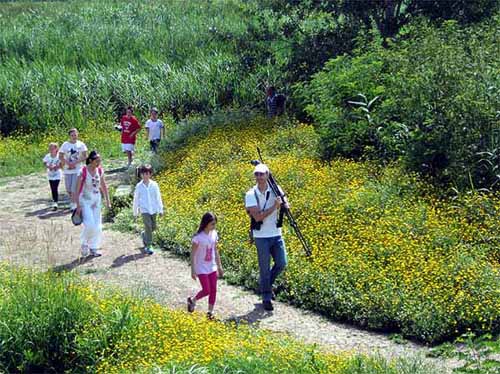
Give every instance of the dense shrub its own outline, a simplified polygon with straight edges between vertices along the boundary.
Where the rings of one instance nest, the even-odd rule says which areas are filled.
[[[438,182],[453,183],[460,187],[489,187],[495,182],[497,173],[481,152],[497,153],[499,124],[497,111],[500,106],[499,83],[498,37],[497,32],[500,21],[498,16],[478,26],[465,29],[450,21],[437,29],[422,21],[403,29],[398,40],[387,49],[379,47],[378,43],[363,48],[365,52],[354,57],[342,56],[328,62],[322,72],[316,74],[310,83],[297,86],[297,91],[302,97],[306,110],[318,124],[322,138],[324,157],[329,158],[339,155],[354,157],[364,156],[387,159],[401,157],[408,168],[434,177]],[[368,109],[365,104],[378,96],[378,101]],[[366,99],[359,98],[360,93],[365,95]]]
[[[452,202],[436,200],[430,189],[416,178],[393,166],[382,169],[369,163],[334,160],[327,165],[316,161],[315,153],[318,137],[311,126],[289,126],[269,123],[264,119],[254,119],[251,123],[239,122],[212,128],[211,134],[186,138],[185,146],[164,155],[164,171],[157,177],[166,207],[165,216],[160,221],[159,240],[163,246],[187,255],[191,236],[204,212],[211,209],[219,216],[222,258],[231,280],[251,288],[257,288],[258,270],[255,249],[247,243],[248,217],[243,208],[243,194],[253,183],[249,161],[256,158],[256,146],[260,146],[264,157],[288,194],[297,220],[313,249],[312,259],[305,258],[302,248],[290,229],[284,229],[290,260],[288,269],[280,280],[281,298],[304,307],[313,309],[339,320],[347,320],[368,328],[401,331],[406,335],[430,343],[453,337],[469,329],[479,332],[498,331],[499,282],[498,253],[498,197],[467,195]],[[131,213],[124,212],[116,219],[123,220]]]
[[[59,278],[53,275],[43,276],[38,276],[26,271],[12,272],[10,268],[4,265],[0,265],[0,280],[2,287],[0,302],[0,370],[7,372],[63,372],[71,368],[80,369],[86,365],[85,359],[77,355],[77,337],[83,329],[84,325],[94,312],[94,308],[87,302],[83,289],[74,288],[74,281],[70,278]]]

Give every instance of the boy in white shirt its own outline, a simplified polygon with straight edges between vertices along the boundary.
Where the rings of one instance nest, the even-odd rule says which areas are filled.
[[[158,119],[158,109],[154,107],[150,111],[150,119],[146,122],[145,126],[149,142],[150,142],[150,147],[152,152],[156,153],[160,142],[164,135],[164,125],[162,121]]]
[[[78,139],[78,131],[75,127],[67,131],[71,140],[64,142],[59,151],[59,158],[61,162],[61,168],[63,168],[66,189],[71,201],[71,208],[72,210],[76,208],[76,204],[73,203],[73,196],[76,192],[76,188],[77,178],[82,166],[82,162],[86,160],[88,150],[85,144]]]
[[[142,215],[144,226],[144,230],[141,234],[146,254],[153,254],[152,239],[153,231],[155,231],[157,226],[156,221],[157,214],[163,215],[163,205],[159,188],[157,183],[151,179],[152,173],[152,169],[151,165],[145,164],[140,169],[142,180],[136,185],[133,202],[133,213],[136,218],[140,213]]]

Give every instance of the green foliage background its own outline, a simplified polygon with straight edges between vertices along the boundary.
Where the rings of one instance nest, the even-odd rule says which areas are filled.
[[[498,165],[500,121],[500,61],[498,57],[500,20],[498,16],[476,26],[464,28],[452,20],[437,28],[422,19],[402,29],[398,38],[385,49],[377,41],[361,46],[355,56],[343,55],[329,61],[321,72],[317,73],[310,82],[295,85],[307,113],[314,119],[322,136],[323,156],[327,159],[339,155],[346,157],[386,160],[401,159],[407,169],[431,176],[436,181],[445,185],[452,184],[461,188],[489,188],[498,181]],[[369,108],[365,105],[372,99],[377,99]]]

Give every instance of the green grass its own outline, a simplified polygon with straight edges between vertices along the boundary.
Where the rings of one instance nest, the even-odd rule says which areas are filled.
[[[377,357],[355,356],[345,353],[330,354],[321,352],[317,347],[303,344],[285,336],[248,327],[207,321],[201,315],[169,310],[151,301],[134,298],[117,291],[106,291],[89,287],[88,283],[71,274],[42,273],[8,266],[0,263],[0,283],[4,286],[0,290],[0,371],[4,372],[141,373],[282,373],[390,374],[403,373],[422,374],[432,372],[438,374],[439,370],[415,357],[390,361]]]
[[[97,1],[46,2],[19,4],[0,4],[0,115],[3,120],[1,128],[4,133],[10,131],[13,127],[39,130],[55,125],[70,124],[82,127],[88,120],[113,120],[125,106],[133,104],[145,115],[150,106],[156,106],[162,111],[174,111],[181,115],[191,112],[206,112],[220,106],[260,102],[263,98],[258,79],[245,71],[240,62],[236,46],[220,40],[226,33],[234,37],[244,35],[247,27],[244,18],[245,5],[239,0],[206,2],[152,1],[131,2],[115,0],[105,2]]]

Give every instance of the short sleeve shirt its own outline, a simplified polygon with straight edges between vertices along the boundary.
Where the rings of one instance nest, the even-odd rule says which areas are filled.
[[[202,232],[195,235],[192,240],[192,244],[198,244],[198,248],[193,259],[194,263],[194,267],[196,274],[209,274],[217,270],[217,266],[215,258],[215,248],[218,241],[218,236],[216,230],[212,230],[209,234]]]
[[[43,159],[43,162],[47,165],[52,166],[56,166],[60,165],[60,161],[58,155],[54,156],[53,158],[49,152]],[[60,168],[56,170],[49,170],[47,167],[47,174],[48,180],[60,180],[62,176],[61,170]]]
[[[245,208],[258,207],[260,211],[267,209],[275,204],[276,196],[269,186],[263,194],[256,185],[246,193],[245,200]],[[278,210],[274,210],[273,213],[266,217],[263,221],[260,230],[253,230],[253,234],[254,238],[267,238],[281,236],[281,229],[276,226],[278,218]]]
[[[121,134],[121,144],[136,144],[136,135],[132,136],[130,135],[141,127],[139,123],[135,116],[127,117],[125,114],[121,119],[121,125],[122,129]]]
[[[77,140],[74,144],[68,141],[64,142],[59,151],[59,152],[64,154],[64,159],[68,162],[74,162],[81,159],[82,153],[88,150],[86,146],[83,142]],[[79,162],[74,169],[68,169],[68,164],[65,164],[64,169],[64,174],[78,174],[81,168],[82,164],[83,163]]]
[[[155,122],[150,119],[146,122],[145,127],[149,129],[149,140],[157,140],[161,139],[161,131],[164,127],[164,125],[162,121],[158,119]]]

